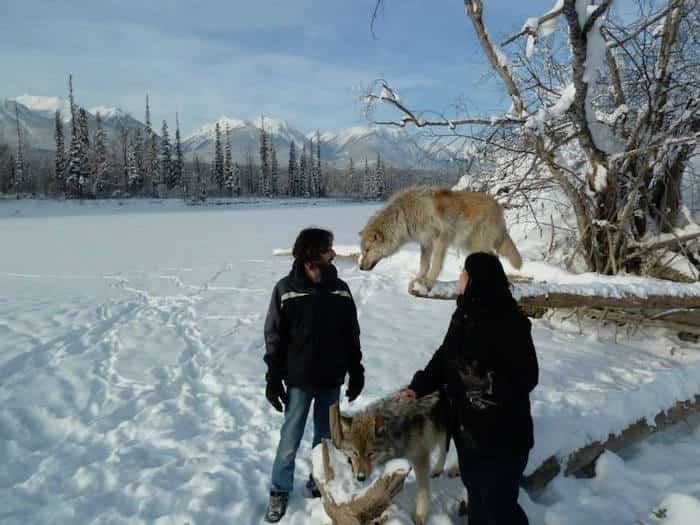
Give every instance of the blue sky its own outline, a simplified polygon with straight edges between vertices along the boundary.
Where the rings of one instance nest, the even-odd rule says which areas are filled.
[[[369,24],[376,0],[94,0],[86,1],[5,0],[0,7],[0,97],[13,97],[21,94],[66,96],[68,72],[73,72],[77,101],[86,108],[99,105],[118,106],[142,120],[145,93],[149,91],[154,123],[167,119],[171,125],[178,110],[184,134],[223,115],[250,120],[259,114],[285,119],[302,131],[337,131],[353,125],[367,125],[359,100],[362,89],[378,78],[387,78],[405,101],[415,108],[445,110],[458,99],[467,102],[472,112],[489,114],[508,105],[497,82],[483,78],[489,72],[460,0],[386,0],[375,25],[376,40],[370,35]],[[554,5],[554,0],[486,0],[485,18],[492,34],[499,39],[519,30],[526,18],[544,13]]]

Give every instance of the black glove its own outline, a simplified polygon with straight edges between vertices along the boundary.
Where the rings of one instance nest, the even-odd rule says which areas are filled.
[[[265,394],[268,401],[277,411],[282,412],[283,410],[283,405],[286,405],[288,401],[287,393],[283,384],[282,380],[272,380],[267,383]]]
[[[364,376],[364,372],[356,372],[349,375],[348,387],[346,391],[346,396],[349,402],[352,402],[359,396],[363,389],[365,381]]]

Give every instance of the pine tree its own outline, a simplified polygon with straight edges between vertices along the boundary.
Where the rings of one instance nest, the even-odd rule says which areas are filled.
[[[214,179],[219,189],[219,194],[223,193],[225,179],[224,172],[224,162],[221,137],[221,131],[219,123],[217,121],[215,128],[215,146],[213,168]]]
[[[108,165],[107,154],[106,135],[102,123],[101,117],[99,112],[96,113],[96,128],[93,140],[94,150],[93,178],[94,182],[93,189],[93,194],[97,195],[102,193],[105,189],[107,176]]]
[[[268,197],[272,196],[272,191],[270,177],[269,146],[268,145],[268,136],[264,126],[264,118],[261,116],[260,137],[260,173],[259,182],[260,190],[262,195]]]
[[[146,93],[146,108],[145,112],[143,153],[137,153],[138,156],[142,158],[142,180],[144,184],[150,184],[152,191],[152,196],[156,197],[154,189],[157,187],[159,173],[156,143],[156,137],[152,128],[150,112],[149,96]]]
[[[371,194],[372,180],[372,173],[369,167],[367,158],[365,156],[365,161],[363,177],[363,182],[362,195],[364,199],[369,199]]]
[[[172,154],[168,131],[167,122],[163,119],[160,146],[160,181],[166,185],[169,190],[173,188],[175,183],[173,175],[172,164]]]
[[[320,144],[321,140],[320,133],[317,129],[316,134],[316,154],[317,168],[316,168],[319,187],[318,190],[318,196],[322,197],[326,196],[326,183],[321,168],[321,148]]]
[[[207,187],[206,178],[203,173],[199,157],[195,155],[194,160],[194,169],[195,189],[201,202],[205,202],[207,197]]]
[[[232,192],[233,196],[238,197],[241,195],[241,171],[240,167],[236,161],[233,167],[233,181]]]
[[[385,197],[385,174],[384,167],[382,163],[380,155],[378,153],[374,175],[373,193],[373,198],[382,199]]]
[[[76,108],[74,99],[72,79],[72,74],[69,74],[69,96],[71,116],[71,135],[72,137],[76,135]]]
[[[309,157],[307,163],[307,170],[308,174],[307,179],[307,191],[310,197],[318,197],[318,186],[316,164],[314,157],[314,153],[313,140],[311,140],[309,147]]]
[[[179,116],[176,111],[176,123],[175,146],[175,157],[173,167],[173,186],[177,186],[183,184],[184,162],[184,158],[182,149],[181,138],[179,123]]]
[[[250,194],[256,194],[259,189],[255,183],[255,176],[253,162],[253,154],[251,150],[247,148],[246,157],[246,162],[245,175],[247,179],[248,190]]]
[[[91,165],[90,167],[90,147],[87,114],[86,110],[81,107],[78,113],[78,122],[77,129],[79,137],[79,166],[78,189],[78,197],[83,198],[89,194]]]
[[[298,188],[298,196],[306,197],[308,196],[307,187],[307,160],[306,145],[307,144],[303,143],[299,163],[299,168],[297,180]]]
[[[279,195],[279,168],[275,145],[272,142],[270,145],[271,158],[270,179],[271,192],[273,196]]]
[[[227,122],[225,130],[226,142],[224,148],[224,172],[225,184],[230,196],[234,196],[234,178],[231,147],[230,140],[230,129]]]
[[[18,106],[17,102],[15,102],[16,125],[17,139],[17,152],[15,160],[15,170],[14,179],[15,193],[19,196],[25,185],[24,174],[24,158],[22,140],[20,125],[19,121]]]
[[[296,154],[296,148],[295,143],[293,140],[290,144],[289,156],[288,169],[288,195],[293,196],[297,196],[298,194],[297,171]]]
[[[123,168],[122,173],[123,175],[122,188],[120,192],[124,194],[128,193],[129,181],[129,137],[128,130],[122,127],[119,131],[119,142],[122,159],[121,159]]]
[[[352,157],[350,157],[348,166],[345,172],[345,176],[344,187],[347,194],[355,196],[357,193],[356,175],[354,169],[354,163]]]
[[[141,190],[143,183],[143,177],[140,171],[137,155],[137,145],[135,141],[130,141],[128,148],[128,164],[129,168],[128,187],[127,185],[128,191],[133,196]]]
[[[60,110],[56,110],[55,115],[55,127],[54,132],[56,149],[54,166],[55,168],[54,176],[55,190],[58,195],[63,194],[65,190],[65,181],[67,164],[66,163],[65,143],[62,119]]]

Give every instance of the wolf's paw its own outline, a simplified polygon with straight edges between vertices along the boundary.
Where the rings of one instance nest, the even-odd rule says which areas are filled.
[[[456,478],[460,476],[460,474],[459,465],[455,463],[454,465],[448,468],[445,472],[446,476],[449,478]]]
[[[443,469],[433,469],[435,470],[431,471],[430,476],[432,478],[437,478],[441,476],[443,472]]]
[[[434,283],[425,278],[416,278],[411,280],[409,284],[408,289],[409,293],[413,291],[422,292],[428,292],[431,290]]]
[[[420,516],[416,513],[412,513],[411,516],[414,524],[417,525],[425,525],[426,521],[426,516]]]

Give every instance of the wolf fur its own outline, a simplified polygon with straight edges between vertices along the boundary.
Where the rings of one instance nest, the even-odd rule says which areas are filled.
[[[421,525],[425,523],[430,500],[429,477],[438,475],[443,471],[448,447],[448,437],[446,431],[446,417],[438,402],[440,396],[436,393],[416,400],[398,400],[393,396],[377,401],[353,416],[340,416],[341,435],[339,448],[349,457],[354,476],[360,481],[367,479],[374,467],[396,458],[405,458],[411,463],[416,477],[417,491],[416,509],[413,518],[415,523]],[[430,453],[436,446],[440,448],[437,464],[430,471]]]
[[[448,245],[455,246],[469,253],[481,251],[503,255],[515,269],[522,266],[521,256],[508,233],[501,205],[491,196],[482,192],[456,191],[440,187],[420,186],[406,189],[395,195],[384,208],[371,217],[361,232],[361,253],[359,263],[361,270],[372,270],[380,260],[393,254],[404,244],[413,241],[420,245],[420,267],[414,281],[430,289],[440,273]]]

